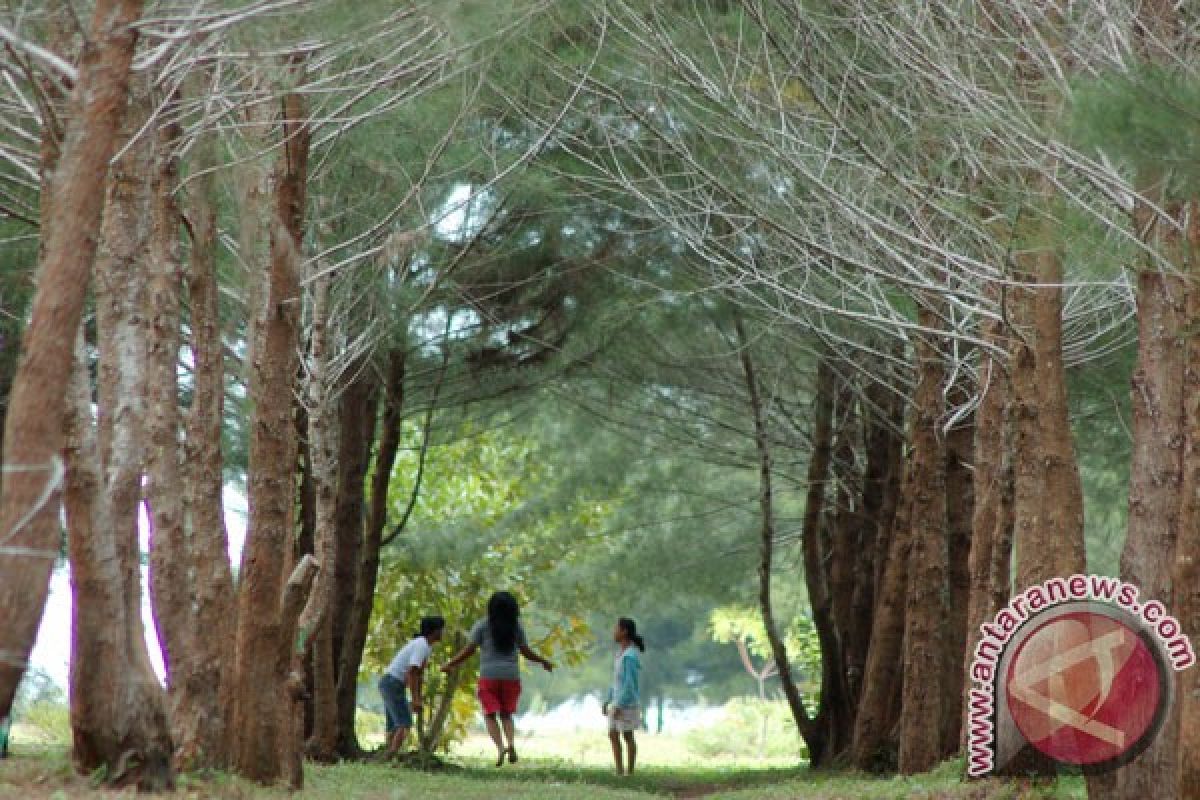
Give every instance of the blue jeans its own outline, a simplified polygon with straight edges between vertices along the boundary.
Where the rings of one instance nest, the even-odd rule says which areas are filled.
[[[407,697],[407,687],[403,682],[386,672],[377,684],[384,703],[386,731],[389,737],[397,728],[411,728],[413,723],[412,716]]]

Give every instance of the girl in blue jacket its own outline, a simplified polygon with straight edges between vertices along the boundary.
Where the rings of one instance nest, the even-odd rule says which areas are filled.
[[[638,634],[635,622],[631,619],[622,617],[618,620],[614,630],[613,637],[618,646],[614,662],[613,682],[606,695],[603,710],[608,720],[609,736],[618,775],[630,775],[634,772],[637,750],[634,733],[641,724],[641,711],[639,679],[641,666],[640,654],[645,648],[643,637]],[[623,766],[622,737],[627,751],[627,769]]]

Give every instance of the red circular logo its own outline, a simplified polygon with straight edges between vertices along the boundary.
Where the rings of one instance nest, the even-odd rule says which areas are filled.
[[[1022,642],[1009,663],[1006,678],[1008,705],[1013,721],[1025,739],[1046,756],[1062,763],[1088,767],[1135,754],[1157,733],[1167,699],[1165,667],[1138,631],[1109,614],[1080,610],[1054,617],[1037,626]]]

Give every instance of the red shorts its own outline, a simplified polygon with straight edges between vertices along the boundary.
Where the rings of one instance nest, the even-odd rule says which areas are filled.
[[[503,679],[479,678],[477,692],[484,714],[489,715],[500,714],[511,715],[516,713],[518,702],[521,692],[521,684],[520,680]]]

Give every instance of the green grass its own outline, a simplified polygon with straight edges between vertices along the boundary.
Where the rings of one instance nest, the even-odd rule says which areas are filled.
[[[481,760],[455,758],[440,772],[426,773],[402,767],[370,764],[307,767],[305,790],[293,795],[282,789],[264,789],[223,774],[208,777],[182,776],[176,797],[197,800],[447,800],[645,800],[649,798],[705,798],[715,800],[1083,800],[1082,784],[1068,780],[1053,788],[1036,790],[998,782],[964,783],[960,778],[961,762],[949,762],[934,772],[910,778],[879,779],[855,774],[811,772],[804,768],[684,767],[651,766],[628,778],[620,778],[606,768],[542,759],[525,759],[519,764],[498,769]],[[110,792],[97,789],[87,776],[73,774],[65,748],[18,745],[12,758],[0,762],[0,800],[108,800],[134,797],[133,791]]]

